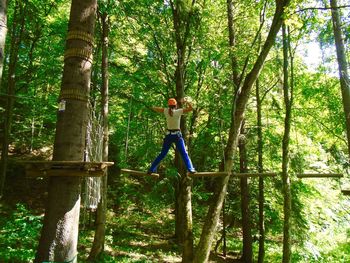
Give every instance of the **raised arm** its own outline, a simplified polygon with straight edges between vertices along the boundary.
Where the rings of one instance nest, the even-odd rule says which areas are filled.
[[[159,113],[163,113],[164,109],[165,108],[159,107],[151,107],[152,110]]]
[[[183,109],[183,113],[187,113],[192,111],[193,109],[192,105],[189,101],[183,100],[184,107]]]

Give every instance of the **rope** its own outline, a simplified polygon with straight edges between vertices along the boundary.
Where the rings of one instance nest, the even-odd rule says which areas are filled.
[[[74,261],[77,257],[77,253],[71,260],[67,261],[59,262],[61,261],[44,261],[41,263],[70,263],[74,262]]]
[[[129,139],[130,125],[131,117],[131,113],[133,101],[133,97],[131,97],[130,101],[129,110],[127,126],[126,136],[125,145],[125,161],[127,161],[128,153]],[[133,88],[133,92],[134,94],[134,90]]]
[[[221,149],[223,160],[224,167],[226,166],[225,151],[224,146],[224,142],[222,136],[222,131],[223,121],[224,123],[223,119],[220,118],[219,120],[220,122],[219,127],[219,131],[220,143]]]

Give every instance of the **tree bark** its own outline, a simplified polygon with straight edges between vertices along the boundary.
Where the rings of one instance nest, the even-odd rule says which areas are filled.
[[[61,102],[65,102],[65,109],[58,112],[58,117],[57,121],[53,155],[53,160],[72,161],[83,161],[84,155],[86,132],[88,120],[88,98],[90,91],[90,85],[92,58],[93,41],[95,18],[97,4],[97,0],[72,0],[65,53],[65,58],[60,97]],[[35,260],[35,262],[51,261],[66,262],[77,262],[77,247],[79,222],[81,177],[74,177],[65,176],[61,177],[51,177],[49,180],[49,194],[40,241]]]
[[[265,221],[264,208],[265,199],[264,192],[264,178],[260,176],[259,181],[259,237],[259,242],[258,259],[258,263],[263,263],[265,254],[265,228],[264,219]],[[256,81],[256,90],[257,112],[257,126],[258,126],[257,130],[258,144],[257,148],[258,154],[258,172],[261,173],[264,171],[263,166],[263,145],[262,122],[262,101],[260,97],[260,91],[259,78]]]
[[[233,164],[233,160],[237,144],[238,137],[242,121],[244,117],[244,113],[251,89],[260,73],[266,58],[275,40],[275,38],[280,29],[284,12],[284,8],[289,5],[289,0],[276,0],[276,9],[269,33],[260,53],[252,69],[247,76],[246,76],[241,90],[237,97],[232,114],[231,124],[229,134],[229,138],[225,150],[225,163],[223,166],[223,170],[229,172],[232,170]],[[212,199],[212,203],[207,214],[206,220],[203,227],[199,244],[195,256],[194,263],[200,263],[207,262],[210,252],[210,250],[213,239],[220,214],[227,187],[229,176],[226,176],[218,179],[218,183]]]
[[[243,243],[243,249],[242,260],[246,263],[251,263],[253,260],[253,253],[251,229],[250,213],[249,206],[249,191],[248,178],[244,177],[240,179],[241,187],[241,201],[242,221]],[[240,137],[239,142],[240,166],[240,173],[247,173],[247,158],[246,141],[244,129],[244,122],[242,125]]]
[[[330,0],[331,10],[332,14],[333,28],[337,57],[339,74],[343,105],[345,115],[346,123],[346,128],[348,144],[348,152],[350,156],[350,81],[348,71],[348,64],[346,56],[345,47],[342,34],[341,25],[341,20],[338,8],[337,0]]]
[[[239,73],[238,69],[239,69],[236,57],[233,52],[234,49],[236,44],[236,39],[234,31],[234,23],[233,25],[234,17],[233,4],[232,0],[227,0],[227,12],[228,22],[229,42],[229,49],[231,61],[232,77],[232,82],[234,86],[235,90],[235,95],[236,95],[238,91],[239,79]],[[233,98],[236,99],[236,97]]]
[[[182,191],[181,195],[181,199],[183,215],[183,225],[184,227],[182,235],[183,235],[182,252],[182,262],[191,263],[193,259],[193,240],[192,209],[191,195],[192,187],[192,179],[187,176],[185,176],[180,179],[182,180],[181,185]]]
[[[176,227],[175,232],[182,249],[182,262],[192,262],[194,253],[193,250],[192,209],[191,198],[192,186],[192,182],[191,178],[187,177],[186,170],[180,159],[178,151],[176,154],[175,162],[179,172],[180,176],[177,187],[176,195]],[[190,22],[192,14],[192,11],[195,0],[191,2],[183,0],[179,1],[170,1],[173,14],[173,18],[174,30],[177,54],[177,64],[175,73],[176,89],[176,95],[179,107],[182,107],[181,99],[183,99],[185,95],[184,87],[185,85],[185,70],[186,60],[185,58],[189,43],[188,42],[191,27]],[[187,129],[185,117],[182,117],[181,122],[181,130],[186,142]]]
[[[102,71],[102,85],[101,98],[103,126],[103,155],[102,157],[103,161],[108,161],[108,140],[109,142],[108,133],[108,92],[109,88],[108,65],[108,46],[109,24],[109,18],[108,14],[104,11],[100,16],[101,20],[102,30],[101,43],[102,41],[102,61],[101,65]],[[96,221],[96,227],[94,239],[92,248],[89,255],[89,260],[92,261],[96,260],[100,254],[104,251],[105,235],[106,224],[107,202],[107,187],[108,171],[106,170],[105,174],[101,180],[101,198],[97,208]]]
[[[7,86],[7,98],[5,107],[4,126],[4,136],[2,144],[1,160],[0,165],[0,198],[2,197],[6,178],[7,165],[8,159],[8,153],[10,141],[12,125],[14,102],[15,98],[16,78],[16,69],[18,62],[18,57],[19,47],[22,40],[25,24],[25,16],[26,2],[17,1],[16,4],[14,18],[14,22],[12,27],[11,38],[11,46],[9,62]],[[4,58],[4,53],[2,53],[2,58],[2,62]],[[0,29],[2,30],[6,30],[6,27]],[[6,12],[5,8],[3,11]]]
[[[283,84],[284,100],[286,111],[285,116],[284,133],[282,145],[282,179],[283,185],[284,207],[283,247],[283,263],[290,263],[291,261],[290,219],[291,217],[291,185],[289,176],[288,172],[289,154],[290,131],[291,125],[292,95],[292,88],[289,84],[289,57],[288,59],[289,42],[285,24],[284,23],[282,27],[283,39]]]

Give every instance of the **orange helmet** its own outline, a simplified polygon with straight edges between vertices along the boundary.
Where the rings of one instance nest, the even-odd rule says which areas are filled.
[[[168,106],[176,106],[177,104],[177,102],[175,98],[170,98],[168,101]]]

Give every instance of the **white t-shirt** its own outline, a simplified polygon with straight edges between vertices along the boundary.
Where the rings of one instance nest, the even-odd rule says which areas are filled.
[[[169,110],[168,108],[164,108],[164,114],[166,118],[167,124],[167,129],[170,130],[180,130],[180,123],[181,115],[183,115],[183,109],[174,109],[173,112],[173,116],[170,116],[169,114]]]

